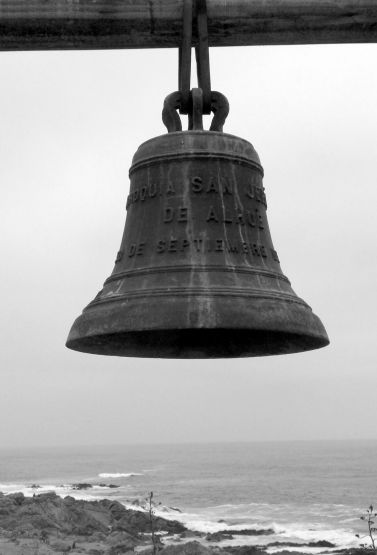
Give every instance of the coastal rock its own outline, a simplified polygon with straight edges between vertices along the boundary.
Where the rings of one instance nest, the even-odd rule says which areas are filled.
[[[133,551],[135,546],[139,544],[135,538],[128,534],[124,532],[119,533],[111,534],[108,540],[108,542],[110,545],[108,552],[109,555],[115,555],[118,553],[125,553],[128,551]]]
[[[17,505],[22,505],[25,499],[25,498],[24,494],[20,492],[21,493],[14,493],[9,495],[8,497],[12,499]]]
[[[235,530],[230,532],[234,535],[255,536],[268,535],[272,535],[276,532],[273,529],[269,528],[265,529],[249,529]],[[229,531],[225,531],[226,534]]]
[[[270,548],[271,547],[295,547],[295,548],[299,547],[322,548],[334,548],[337,546],[332,543],[325,540],[319,540],[319,541],[303,543],[293,542],[288,542],[290,541],[284,542],[278,541],[267,544],[266,547]]]
[[[233,535],[231,533],[227,533],[225,534],[221,532],[216,532],[214,533],[209,533],[205,536],[205,540],[211,542],[220,542],[227,539],[233,539]]]
[[[148,513],[140,511],[134,511],[130,509],[126,509],[124,506],[117,502],[112,502],[109,508],[114,519],[117,523],[115,525],[116,529],[128,531],[127,532],[136,534],[141,533],[150,533],[150,522]],[[176,521],[171,521],[155,516],[154,521],[155,529],[164,531],[170,534],[178,534],[185,531],[186,529],[183,525]]]
[[[63,541],[58,540],[50,543],[50,547],[54,549],[54,550],[58,552],[65,553],[69,552],[71,550],[72,546],[71,544]]]
[[[247,536],[252,536],[271,535],[275,533],[273,529],[268,528],[266,529],[251,529],[231,530],[227,529],[216,532],[216,534],[220,534],[229,538],[231,536],[240,536],[238,535]]]
[[[191,530],[185,530],[184,532],[180,533],[180,538],[187,538],[202,537],[204,533],[200,532]]]
[[[337,546],[331,542],[324,540],[319,540],[321,541],[312,542],[308,542],[310,543],[306,544],[308,547],[323,548],[334,548]]]
[[[213,555],[213,551],[210,549],[205,547],[198,542],[194,541],[195,542],[189,542],[178,546],[172,545],[165,547],[160,551],[160,555]]]
[[[68,496],[63,499],[52,492],[24,498],[23,494],[0,495],[0,529],[7,533],[14,533],[16,538],[19,535],[30,537],[41,537],[42,531],[44,536],[56,538],[57,534],[63,539],[68,536],[74,537],[81,536],[88,538],[108,538],[114,532],[127,534],[128,544],[136,545],[141,540],[140,533],[150,533],[149,515],[140,511],[134,511],[127,509],[119,503],[107,500],[93,501],[76,500]],[[184,526],[177,522],[171,521],[159,517],[154,520],[156,529],[170,533],[180,533],[186,530]]]
[[[231,555],[267,555],[265,551],[259,547],[257,546],[238,546],[234,547],[227,547],[225,551]],[[296,552],[295,555],[303,555]],[[279,555],[282,555],[283,552],[279,552]],[[224,552],[223,555],[225,555]]]
[[[89,489],[93,487],[92,484],[86,483],[78,483],[76,484],[72,484],[71,488],[74,490],[84,490]]]

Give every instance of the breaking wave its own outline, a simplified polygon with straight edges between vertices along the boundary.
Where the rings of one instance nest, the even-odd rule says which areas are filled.
[[[135,476],[142,476],[145,474],[141,473],[100,473],[98,476],[101,478],[127,478]]]

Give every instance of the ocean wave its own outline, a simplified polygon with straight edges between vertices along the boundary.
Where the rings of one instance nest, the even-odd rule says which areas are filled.
[[[216,533],[224,530],[235,533],[242,530],[248,529],[255,532],[255,536],[249,536],[261,538],[264,532],[270,527],[253,524],[246,520],[234,524],[230,524],[222,520],[213,519],[207,514],[203,512],[182,512],[172,507],[160,506],[155,509],[155,514],[164,518],[178,521],[185,525],[190,530],[203,533]]]
[[[61,497],[71,496],[72,497],[79,500],[93,501],[104,497],[104,492],[106,497],[114,497],[114,490],[111,485],[99,484],[90,484],[90,487],[83,489],[77,488],[77,484],[62,484],[58,485],[46,484],[31,484],[9,483],[7,484],[0,484],[0,492],[6,495],[17,493],[21,493],[26,497],[31,497],[35,495],[39,495],[49,493],[54,493]]]
[[[303,544],[325,541],[335,545],[335,549],[359,548],[359,542],[355,535],[354,527],[344,522],[353,508],[345,507],[340,515],[337,510],[341,507],[328,507],[327,518],[316,519],[316,515],[307,508],[307,514],[302,508],[288,506],[282,511],[282,505],[276,506],[263,504],[224,504],[213,507],[208,507],[204,509],[193,509],[189,511],[177,512],[166,507],[157,509],[155,513],[166,518],[176,520],[180,522],[190,530],[206,534],[211,534],[224,531],[233,533],[233,538],[224,539],[220,542],[221,546],[248,545],[262,545],[271,554],[283,547],[267,546],[276,542],[285,543],[296,543],[298,547],[290,545],[289,550],[315,554],[321,552],[323,548]],[[247,529],[255,531],[255,535],[240,535],[236,532]],[[331,515],[331,509],[335,509],[336,517]],[[250,511],[252,505],[254,510]]]
[[[145,474],[141,473],[101,473],[97,475],[102,478],[120,478],[124,477],[127,478],[135,476],[142,476]]]
[[[289,525],[284,525],[283,529],[279,530],[280,537],[288,540],[306,543],[320,541],[322,540],[330,542],[341,548],[351,548],[359,546],[359,542],[355,536],[354,531],[349,529],[333,528],[328,528],[318,525],[313,526],[313,524],[308,522],[309,523],[301,523],[299,526],[296,522]]]

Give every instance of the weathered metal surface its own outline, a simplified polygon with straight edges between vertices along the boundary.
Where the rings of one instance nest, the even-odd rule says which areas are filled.
[[[179,47],[182,39],[183,0],[0,0],[0,50],[96,49],[115,48],[152,48]],[[283,44],[355,43],[377,42],[377,0],[207,0],[209,40],[210,46],[229,46]]]
[[[130,171],[131,183],[127,204],[127,216],[124,234],[113,272],[100,292],[73,325],[67,343],[67,347],[81,351],[106,355],[181,358],[238,357],[290,353],[318,348],[328,344],[328,338],[322,324],[307,304],[296,295],[281,270],[278,255],[273,247],[266,215],[266,199],[262,183],[263,171],[257,154],[249,142],[228,134],[204,131],[186,131],[169,133],[150,140],[140,146],[134,157]]]

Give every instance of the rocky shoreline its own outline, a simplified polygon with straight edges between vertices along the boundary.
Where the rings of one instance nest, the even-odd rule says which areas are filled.
[[[336,550],[336,546],[325,541],[306,544],[282,543],[276,542],[262,546],[222,547],[218,545],[222,540],[246,536],[273,535],[273,529],[259,530],[247,529],[236,531],[223,530],[214,534],[206,534],[190,531],[177,521],[170,520],[138,510],[127,509],[119,502],[106,499],[95,501],[77,500],[70,496],[63,498],[52,492],[26,497],[21,493],[6,495],[0,493],[0,555],[50,555],[58,553],[79,553],[91,555],[114,555],[139,552],[148,555],[158,550],[159,555],[266,555],[266,548],[272,547],[283,555],[287,555],[293,547],[294,555],[298,555],[297,549],[307,547],[321,548],[321,552],[327,552],[351,555],[360,555],[366,551],[361,549],[346,550]],[[155,531],[155,539],[153,547],[151,531]]]

